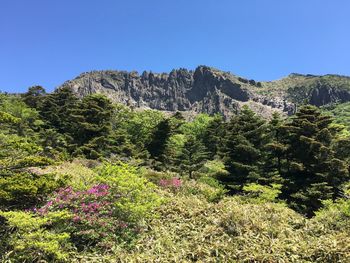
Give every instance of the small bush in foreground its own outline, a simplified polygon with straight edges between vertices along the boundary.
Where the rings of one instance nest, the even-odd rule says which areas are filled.
[[[5,218],[6,222],[6,226],[11,235],[8,238],[7,256],[9,260],[15,260],[12,262],[38,262],[42,260],[51,262],[56,261],[66,261],[72,248],[69,240],[70,236],[69,233],[63,231],[66,220],[72,216],[66,211],[46,213],[45,217],[28,212],[12,212],[0,212],[0,216]]]

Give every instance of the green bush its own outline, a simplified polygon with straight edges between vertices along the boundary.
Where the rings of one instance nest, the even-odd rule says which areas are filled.
[[[256,202],[260,203],[267,202],[276,202],[278,197],[281,192],[280,188],[281,189],[282,185],[278,184],[273,184],[270,186],[266,185],[262,185],[254,183],[250,183],[252,184],[248,184],[243,187],[243,190],[250,199],[251,202]]]
[[[160,180],[165,179],[169,179],[173,178],[177,176],[177,174],[172,172],[167,171],[163,172],[157,171],[150,169],[141,168],[140,171],[140,172],[142,175],[143,176],[151,182],[155,184],[158,184]]]
[[[136,222],[153,217],[154,215],[154,209],[160,205],[163,201],[157,193],[157,187],[152,183],[138,174],[136,168],[132,167],[124,163],[120,162],[114,165],[108,164],[98,168],[98,175],[96,179],[96,183],[101,183],[109,185],[112,192],[120,196],[115,202],[115,206],[121,218],[123,218],[127,221]]]
[[[221,200],[225,195],[226,191],[224,187],[218,183],[215,179],[208,177],[203,177],[197,181],[193,180],[189,181],[185,181],[182,187],[182,192],[186,195],[194,195],[204,199],[208,201],[209,202],[217,202]]]
[[[149,231],[145,232],[136,242],[134,249],[128,250],[121,248],[116,248],[113,255],[108,256],[108,262],[311,262],[350,262],[349,238],[348,230],[328,232],[322,228],[322,222],[315,223],[305,218],[299,214],[281,204],[269,203],[262,204],[250,203],[246,201],[242,202],[239,198],[225,198],[218,203],[209,203],[199,195],[193,196],[177,194],[172,196],[167,204],[162,206],[157,210],[161,215],[150,222]]]
[[[69,256],[69,252],[72,248],[69,241],[70,235],[62,230],[67,219],[68,219],[72,216],[65,211],[48,213],[43,217],[27,212],[15,211],[7,212],[0,212],[0,217],[5,218],[8,230],[11,234],[8,239],[8,244],[7,251],[4,253],[7,258],[3,258],[11,262],[36,262],[43,261],[54,262],[68,261]]]
[[[94,184],[94,180],[96,179],[97,174],[92,168],[98,166],[98,162],[91,160],[84,160],[76,159],[71,162],[64,162],[58,165],[53,166],[49,166],[39,170],[39,174],[55,174],[59,178],[65,177],[69,179],[67,183],[71,186],[76,190],[84,190],[90,187]]]
[[[32,173],[24,172],[22,173],[14,173],[0,174],[0,207],[7,210],[8,209],[21,208],[21,209],[33,207],[33,206],[37,205],[45,199],[47,195],[51,193],[55,190],[65,185],[66,181],[66,177],[58,178],[53,174],[46,174],[40,175]]]

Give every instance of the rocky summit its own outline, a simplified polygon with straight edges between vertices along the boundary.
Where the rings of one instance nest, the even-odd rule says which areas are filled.
[[[276,81],[262,82],[246,79],[227,72],[221,71],[211,67],[199,66],[194,71],[181,68],[173,70],[169,73],[156,73],[144,71],[141,75],[137,72],[115,71],[109,70],[84,73],[72,80],[66,82],[60,87],[70,87],[77,95],[81,97],[94,93],[104,94],[113,101],[137,108],[148,108],[166,111],[180,111],[194,113],[204,112],[210,114],[221,113],[227,118],[239,111],[242,106],[246,105],[263,116],[268,117],[275,111],[279,111],[289,115],[294,113],[299,104],[308,103],[318,106],[334,103],[341,103],[350,101],[350,77],[335,75],[326,75],[322,76],[293,74]]]

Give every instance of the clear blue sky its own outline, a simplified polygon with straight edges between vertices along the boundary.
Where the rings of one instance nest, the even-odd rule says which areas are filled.
[[[350,75],[350,0],[146,0],[1,0],[0,7],[0,90],[11,92],[23,92],[31,85],[39,84],[50,90],[83,72],[99,69],[112,69],[162,72],[181,67],[193,69],[198,65],[208,65],[246,77],[258,80],[273,80],[293,72],[319,74],[332,73],[346,75]]]

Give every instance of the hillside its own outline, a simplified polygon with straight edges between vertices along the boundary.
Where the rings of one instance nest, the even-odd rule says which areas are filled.
[[[261,82],[250,80],[206,66],[199,66],[194,71],[183,69],[174,70],[169,73],[161,73],[143,72],[140,76],[137,72],[115,71],[95,71],[82,74],[76,78],[66,82],[59,88],[68,87],[72,89],[81,97],[95,93],[104,94],[113,101],[137,108],[148,108],[166,111],[184,111],[196,113],[200,112],[209,114],[220,113],[228,118],[241,109],[243,105],[247,105],[256,112],[269,118],[275,110],[289,115],[295,112],[296,104],[307,103],[318,106],[339,102],[345,102],[350,101],[350,77],[331,75],[320,76],[292,74],[280,80],[268,82]]]
[[[247,107],[243,107],[227,121],[219,115],[197,114],[189,121],[179,112],[168,114],[155,110],[136,110],[114,102],[100,94],[89,94],[80,99],[68,85],[48,94],[41,86],[34,86],[22,95],[0,94],[0,262],[7,262],[349,262],[350,214],[350,132],[342,123],[348,120],[346,103],[328,106],[328,111],[340,118],[336,120],[322,112],[327,111],[308,104],[298,107],[296,114],[288,118],[275,113],[271,119],[264,118]],[[189,101],[203,97],[211,99],[208,93],[202,95],[200,87],[213,92],[224,91],[236,100],[246,102],[255,94],[252,90],[266,89],[266,83],[253,83],[228,74],[225,82],[221,72],[217,72],[216,83],[211,83],[214,73],[211,69],[207,80],[201,84],[193,84],[186,93]],[[233,81],[244,83],[238,88]],[[141,89],[143,95],[152,95]]]

